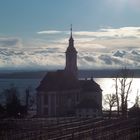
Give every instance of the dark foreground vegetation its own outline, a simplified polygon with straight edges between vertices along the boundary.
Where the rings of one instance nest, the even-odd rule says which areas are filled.
[[[0,140],[104,140],[139,140],[140,132],[140,120],[137,118],[118,119],[114,119],[94,118],[80,118],[72,117],[70,118],[50,118],[52,119],[47,118],[21,119],[6,119],[0,122]]]
[[[0,95],[2,96],[0,96],[4,101],[4,103],[2,104],[0,104],[0,119],[9,118],[25,118],[28,114],[28,110],[31,105],[33,105],[33,101],[34,102],[31,96],[30,95],[30,90],[28,87],[25,91],[25,100],[23,104],[19,96],[19,92],[17,88],[13,85],[11,85],[11,87],[7,89],[4,89],[2,93]]]

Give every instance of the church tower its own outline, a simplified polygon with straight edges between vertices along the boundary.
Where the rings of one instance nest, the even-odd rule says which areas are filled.
[[[72,24],[71,26],[71,34],[69,40],[69,45],[66,51],[66,62],[65,71],[68,73],[73,75],[77,77],[77,69],[78,71],[77,66],[77,52],[74,46],[74,40],[72,34]]]

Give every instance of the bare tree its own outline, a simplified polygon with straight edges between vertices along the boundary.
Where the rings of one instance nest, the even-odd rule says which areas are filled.
[[[137,96],[136,94],[135,102],[134,106],[138,108],[140,108],[140,96],[138,94],[138,90],[137,92]]]
[[[131,91],[131,87],[133,79],[133,75],[131,71],[125,68],[126,69],[122,69],[119,76],[117,75],[115,78],[115,86],[116,94],[115,92],[117,100],[116,100],[117,102],[117,104],[118,116],[121,108],[122,116],[126,117],[127,115],[128,97]],[[119,99],[120,97],[120,101]]]
[[[120,106],[119,99],[118,86],[118,77],[117,75],[115,79],[113,79],[115,82],[115,91],[116,99],[117,113],[118,117],[120,114]]]
[[[109,108],[109,118],[111,118],[112,112],[112,108],[116,106],[116,103],[117,99],[115,94],[106,94],[105,97],[104,101],[107,106],[108,104]]]

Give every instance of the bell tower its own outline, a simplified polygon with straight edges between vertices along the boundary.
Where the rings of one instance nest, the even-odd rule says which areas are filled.
[[[75,75],[73,76],[77,77],[77,69],[78,71],[77,66],[77,52],[74,46],[74,40],[72,34],[72,26],[71,24],[70,33],[69,44],[66,51],[66,62],[65,71],[70,74]]]

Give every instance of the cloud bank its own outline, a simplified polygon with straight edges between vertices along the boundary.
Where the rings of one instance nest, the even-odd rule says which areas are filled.
[[[53,30],[50,30],[46,31],[42,31],[36,32],[39,34],[58,34],[63,32],[61,31]]]
[[[0,37],[0,47],[20,47],[21,45],[21,40],[19,38],[9,37]]]
[[[74,31],[73,34],[75,42],[75,47],[78,52],[78,67],[83,69],[110,68],[121,68],[125,66],[131,68],[140,68],[140,27],[123,27],[118,29],[112,28],[103,28],[96,31]],[[63,31],[53,30],[45,31],[46,30],[37,32],[37,36],[38,37],[23,41],[21,38],[11,37],[0,37],[0,68],[4,68],[6,69],[10,68],[15,69],[21,69],[25,68],[27,69],[31,68],[44,69],[51,69],[64,68],[65,62],[65,52],[68,45],[68,41],[69,37],[68,31]],[[52,34],[51,39],[49,34]]]

